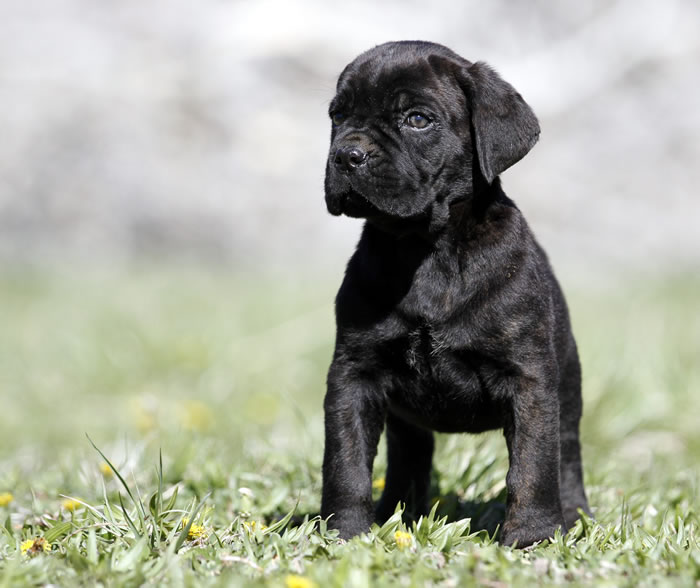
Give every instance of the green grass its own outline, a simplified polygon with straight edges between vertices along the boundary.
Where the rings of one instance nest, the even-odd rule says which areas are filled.
[[[332,301],[335,283],[308,276],[277,279],[180,268],[146,268],[126,273],[4,271],[0,283],[0,504],[12,500],[0,508],[0,586],[35,585],[284,585],[351,586],[531,586],[537,584],[700,585],[700,528],[697,514],[700,447],[700,279],[687,277],[628,280],[596,291],[567,291],[583,361],[585,414],[582,429],[586,483],[596,520],[581,521],[569,534],[524,552],[498,546],[493,534],[503,515],[506,450],[500,434],[439,436],[435,461],[435,484],[440,498],[433,515],[412,526],[396,518],[347,544],[339,542],[318,517],[322,447],[322,396],[333,340]],[[21,544],[42,536],[51,548],[32,557],[22,554]],[[396,531],[411,533],[409,546],[397,546]],[[375,478],[381,478],[386,464],[380,449]]]

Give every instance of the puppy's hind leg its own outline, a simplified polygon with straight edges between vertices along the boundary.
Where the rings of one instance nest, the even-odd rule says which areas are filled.
[[[577,510],[581,509],[590,515],[590,511],[584,489],[579,434],[579,424],[582,412],[581,383],[581,371],[575,343],[572,343],[571,351],[561,377],[559,393],[560,403],[560,493],[562,508],[566,526],[570,528],[579,517]]]
[[[430,478],[434,445],[433,433],[413,425],[388,412],[386,428],[388,461],[384,490],[376,509],[376,517],[379,522],[384,522],[392,515],[399,501],[406,503],[406,513],[417,517],[428,513]]]

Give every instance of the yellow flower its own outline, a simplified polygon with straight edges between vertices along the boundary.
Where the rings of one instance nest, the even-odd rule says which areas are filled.
[[[377,479],[373,481],[372,486],[375,489],[380,490],[384,490],[385,486],[385,478],[383,477]]]
[[[20,545],[21,553],[28,557],[33,557],[40,553],[47,553],[51,551],[51,544],[46,541],[43,537],[38,537],[26,540]]]
[[[100,471],[104,477],[108,478],[113,476],[113,472],[110,466],[105,462],[102,462],[99,467]]]
[[[79,501],[72,499],[66,499],[62,501],[62,508],[70,512],[73,512],[79,508],[83,506]]]
[[[14,500],[14,498],[12,494],[8,492],[4,492],[6,493],[0,493],[0,507],[4,507]]]
[[[244,524],[251,532],[255,532],[256,529],[263,531],[267,529],[267,525],[261,523],[257,521],[254,520],[249,522],[244,522]]]
[[[193,540],[202,538],[206,537],[207,533],[204,527],[196,524],[192,524],[189,530],[188,535],[188,539]]]
[[[157,429],[158,425],[157,416],[157,403],[149,396],[144,398],[138,397],[132,398],[129,404],[129,410],[134,424],[141,433],[145,434]]]
[[[396,531],[394,535],[396,546],[400,549],[404,549],[409,547],[412,545],[413,539],[411,534],[407,532],[401,531]]]
[[[134,423],[137,429],[142,433],[147,433],[157,428],[157,424],[156,420],[153,415],[145,412],[134,414]]]
[[[213,415],[208,406],[198,401],[189,401],[179,408],[179,418],[182,425],[185,429],[195,432],[200,432],[208,430],[211,426],[213,421]]]
[[[285,581],[286,588],[315,588],[316,584],[311,580],[303,576],[290,574],[286,576]]]
[[[190,527],[187,537],[190,540],[195,540],[207,537],[207,532],[204,526],[193,523]],[[189,518],[183,518],[182,524],[182,528],[185,528],[189,522]]]

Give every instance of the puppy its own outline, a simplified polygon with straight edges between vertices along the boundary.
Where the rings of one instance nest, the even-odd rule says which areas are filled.
[[[331,145],[326,167],[325,198],[329,213],[365,219],[363,232],[336,299],[337,339],[325,399],[325,449],[323,467],[322,514],[344,539],[367,531],[374,520],[386,520],[401,500],[416,514],[427,513],[434,431],[476,433],[503,428],[509,456],[506,514],[500,537],[502,544],[526,547],[574,524],[578,509],[589,512],[583,485],[578,428],[582,409],[579,360],[564,298],[546,257],[517,207],[502,191],[498,175],[524,157],[537,141],[540,130],[535,114],[514,89],[485,64],[469,62],[442,45],[409,41],[383,44],[360,55],[342,71],[329,111],[332,122]],[[375,511],[372,501],[372,469],[379,439],[386,425],[388,460],[385,489]]]

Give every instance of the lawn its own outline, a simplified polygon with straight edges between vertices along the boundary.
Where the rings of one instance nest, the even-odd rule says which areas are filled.
[[[585,415],[582,425],[586,486],[596,520],[582,521],[566,535],[524,551],[498,546],[495,533],[503,515],[506,450],[501,434],[439,436],[434,471],[435,513],[413,525],[399,517],[361,537],[342,544],[318,517],[322,450],[322,397],[333,340],[332,298],[340,276],[276,277],[227,273],[220,270],[150,266],[127,271],[2,270],[0,289],[0,586],[53,584],[63,586],[213,585],[326,586],[531,586],[535,584],[700,585],[700,525],[697,512],[700,469],[700,278],[686,276],[618,279],[595,289],[566,287],[583,363]],[[375,489],[379,495],[385,463],[381,450],[375,466]]]

